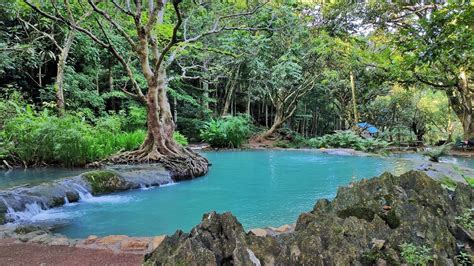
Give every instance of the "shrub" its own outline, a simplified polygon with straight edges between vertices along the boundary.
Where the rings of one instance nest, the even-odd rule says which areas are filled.
[[[363,138],[351,131],[344,131],[333,134],[327,135],[320,137],[313,138],[307,141],[309,146],[315,148],[352,148],[356,150],[367,151],[371,152],[380,150],[385,148],[390,144],[382,140],[374,139],[367,139]]]
[[[121,113],[123,119],[122,124],[123,130],[128,131],[133,131],[146,128],[146,121],[147,117],[146,110],[144,107],[134,106],[130,106],[127,114]]]
[[[11,161],[28,165],[49,164],[61,164],[67,166],[80,166],[95,161],[103,159],[114,153],[125,150],[132,150],[138,148],[145,138],[146,133],[142,130],[137,130],[133,132],[121,132],[120,127],[120,118],[109,116],[98,120],[95,127],[85,122],[82,118],[72,115],[66,115],[62,117],[57,117],[50,114],[48,110],[37,113],[27,107],[25,112],[7,121],[1,135],[7,151],[1,150],[0,156],[6,157]]]
[[[248,118],[244,116],[231,116],[218,119],[212,119],[208,122],[206,122],[203,129],[201,130],[200,135],[203,140],[209,143],[212,147],[227,148],[237,148],[241,146],[248,138],[250,133],[250,123]]]
[[[464,176],[464,178],[469,185],[469,186],[474,188],[474,178],[472,177],[468,177]]]
[[[186,136],[182,135],[180,132],[176,131],[173,134],[173,139],[179,144],[183,146],[187,146],[188,144],[188,138],[187,140]]]
[[[3,128],[5,123],[22,112],[20,106],[23,106],[25,103],[21,95],[17,92],[13,92],[6,98],[2,98],[0,102],[0,130]]]
[[[440,179],[441,186],[449,190],[454,191],[456,189],[457,185],[456,181],[452,180],[450,177],[446,176],[445,176]]]
[[[401,245],[400,246],[401,250],[401,255],[407,264],[412,265],[427,265],[429,261],[433,260],[431,254],[430,256],[431,250],[431,249],[425,246],[416,246],[413,244],[409,243],[405,243]]]
[[[424,155],[428,156],[430,161],[435,162],[439,162],[439,159],[443,156],[447,155],[451,147],[452,146],[448,144],[446,145],[442,145],[438,147],[434,147],[424,153]]]
[[[473,230],[474,228],[474,211],[471,209],[467,209],[459,216],[455,217],[456,221],[467,230]]]

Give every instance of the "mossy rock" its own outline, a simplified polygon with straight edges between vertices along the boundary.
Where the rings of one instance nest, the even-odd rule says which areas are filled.
[[[32,232],[42,230],[40,227],[34,226],[20,226],[22,227],[17,227],[14,231],[14,233],[21,235],[25,235]]]
[[[120,191],[127,189],[125,181],[120,177],[118,173],[108,170],[96,170],[98,171],[93,171],[85,173],[81,176],[91,185],[92,190],[92,194],[96,195]]]
[[[455,190],[457,186],[457,182],[453,180],[449,177],[447,176],[443,176],[445,177],[441,178],[439,182],[441,183],[441,185],[449,190],[453,191]]]
[[[338,211],[337,214],[339,217],[344,219],[351,216],[355,217],[359,219],[363,219],[369,222],[371,222],[374,218],[375,213],[371,209],[364,207],[358,206],[354,206],[356,207],[352,207],[342,210]]]

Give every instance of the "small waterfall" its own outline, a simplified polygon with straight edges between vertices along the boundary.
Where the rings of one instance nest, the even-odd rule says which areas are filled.
[[[78,193],[79,197],[79,199],[84,201],[85,200],[92,198],[93,196],[89,191],[88,189],[84,187],[77,183],[73,183],[72,186],[73,186],[75,191]]]
[[[45,183],[31,187],[21,187],[13,188],[8,190],[0,191],[0,211],[5,215],[7,222],[15,223],[32,222],[38,220],[42,220],[62,218],[58,212],[62,212],[51,209],[64,205],[70,205],[75,202],[102,203],[120,203],[134,199],[128,196],[107,195],[96,197],[91,194],[91,185],[80,176],[73,177],[59,180],[52,182]],[[151,164],[150,165],[130,166],[115,166],[111,169],[117,171],[124,182],[119,191],[130,189],[140,189],[145,190],[159,186],[169,186],[175,184],[168,173],[162,166]]]
[[[16,211],[12,208],[8,206],[7,218],[13,221],[26,221],[30,220],[35,216],[39,214],[43,211],[43,209],[40,204],[36,203],[38,202],[32,202],[34,203],[29,203],[25,204],[25,209],[22,211]]]

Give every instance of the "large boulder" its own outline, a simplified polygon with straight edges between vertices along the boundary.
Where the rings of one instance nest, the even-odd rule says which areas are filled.
[[[204,216],[202,222],[188,234],[179,231],[167,239],[145,259],[147,264],[165,265],[183,264],[200,265],[227,265],[231,264],[246,265],[346,265],[399,264],[407,261],[402,255],[402,244],[406,243],[418,247],[424,246],[430,248],[426,256],[439,265],[454,265],[461,250],[472,255],[472,233],[456,220],[465,210],[473,207],[473,189],[463,184],[459,184],[454,192],[448,190],[422,172],[412,171],[397,177],[387,173],[376,178],[361,181],[339,189],[336,198],[332,201],[323,199],[318,201],[311,212],[300,214],[294,232],[280,235],[259,237],[251,233],[245,233],[239,222],[229,213],[221,214],[211,213]]]
[[[146,258],[147,264],[166,265],[251,265],[255,263],[260,263],[253,253],[248,247],[246,238],[246,234],[242,226],[232,214],[228,212],[223,214],[219,214],[212,212],[204,215],[201,223],[192,229],[189,234],[178,231],[173,235],[166,238],[157,249]]]

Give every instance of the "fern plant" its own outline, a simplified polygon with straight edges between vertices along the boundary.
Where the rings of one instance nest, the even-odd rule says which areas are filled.
[[[249,119],[244,116],[236,116],[232,117],[226,117],[218,119],[212,119],[204,124],[204,128],[201,130],[200,135],[203,140],[209,143],[212,147],[225,148],[237,148],[241,147],[244,142],[248,139],[250,132],[250,126]]]

